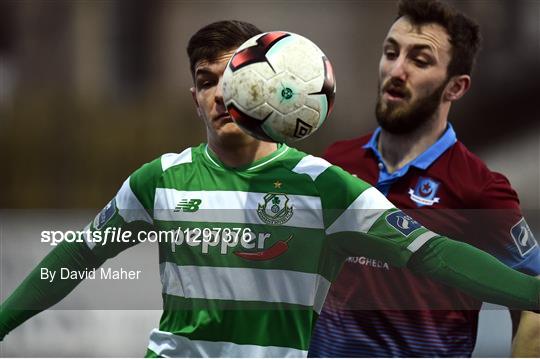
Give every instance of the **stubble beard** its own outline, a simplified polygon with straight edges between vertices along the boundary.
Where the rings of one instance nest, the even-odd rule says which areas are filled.
[[[255,139],[244,131],[234,122],[229,122],[231,123],[224,124],[221,128],[217,129],[213,129],[213,139],[216,144],[219,144],[220,147],[231,149],[238,149],[238,148],[252,143]]]
[[[439,107],[442,94],[448,81],[445,81],[430,94],[426,96],[409,103],[383,103],[381,87],[379,83],[378,97],[375,112],[377,121],[380,127],[386,131],[393,134],[409,134],[426,125],[433,118]]]

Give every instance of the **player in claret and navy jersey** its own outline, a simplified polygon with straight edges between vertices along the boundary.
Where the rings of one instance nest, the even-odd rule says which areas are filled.
[[[491,171],[459,141],[447,118],[451,103],[461,97],[469,88],[471,70],[479,44],[478,25],[438,1],[401,1],[398,16],[384,41],[379,70],[379,88],[376,115],[380,127],[373,133],[356,139],[337,142],[327,149],[325,158],[372,184],[388,197],[390,201],[428,227],[491,253],[507,265],[525,273],[536,275],[540,273],[540,249],[521,213],[517,195],[503,175]],[[340,357],[469,357],[475,344],[479,310],[481,302],[459,291],[434,282],[425,277],[367,257],[349,257],[331,290],[317,324],[310,350],[310,356]],[[514,342],[513,355],[540,357],[540,316],[524,311]],[[512,315],[519,319],[520,311]]]

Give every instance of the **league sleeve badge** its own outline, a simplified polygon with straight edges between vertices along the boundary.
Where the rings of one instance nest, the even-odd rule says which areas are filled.
[[[428,177],[419,177],[418,181],[414,189],[410,188],[408,193],[412,201],[416,203],[418,207],[427,206],[431,206],[435,203],[439,203],[441,197],[436,197],[437,191],[440,185],[440,183]]]
[[[93,224],[95,229],[98,230],[102,229],[105,225],[114,215],[117,211],[116,203],[116,199],[114,197],[101,211],[94,219]]]
[[[535,238],[532,232],[525,219],[526,218],[522,218],[511,228],[510,232],[513,239],[521,256],[524,257],[533,249],[539,245]]]
[[[402,211],[396,211],[386,216],[386,220],[388,224],[405,236],[409,236],[413,232],[418,229],[422,227],[420,223],[415,220],[411,217],[407,215]]]

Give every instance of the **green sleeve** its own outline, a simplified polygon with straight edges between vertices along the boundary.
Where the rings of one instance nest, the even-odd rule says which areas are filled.
[[[137,234],[142,231],[150,231],[153,227],[153,208],[155,189],[162,173],[160,157],[157,159],[144,165],[135,171],[123,184],[116,195],[89,225],[88,229],[92,232],[97,231],[104,232],[107,228],[116,229],[120,228],[132,232],[127,241],[106,241],[94,243],[89,242],[89,246],[94,254],[98,257],[107,259],[114,257],[123,251],[139,243],[137,240]]]
[[[22,283],[0,307],[0,341],[12,330],[34,315],[54,305],[71,292],[83,279],[58,279],[61,268],[81,271],[86,269],[90,270],[99,267],[105,260],[95,256],[85,243],[62,242],[49,253],[27,277]],[[46,279],[41,280],[41,272],[42,268],[56,271],[57,275],[53,281]]]
[[[84,236],[86,242],[62,242],[48,254],[15,291],[0,307],[0,340],[9,332],[31,317],[55,304],[65,297],[80,283],[82,279],[59,279],[61,268],[80,271],[93,269],[102,265],[106,260],[139,243],[135,238],[139,231],[151,229],[153,224],[152,215],[152,208],[155,185],[162,173],[160,158],[143,166],[132,174],[124,183],[117,194],[86,228],[92,233],[97,232],[105,233],[108,228],[121,228],[133,234],[129,241],[108,241],[98,242],[90,240],[93,236]],[[53,282],[41,279],[41,271],[43,267],[56,271],[56,276]]]
[[[530,310],[538,311],[540,307],[540,280],[534,277],[523,274],[508,267],[491,255],[465,243],[459,242],[443,237],[439,237],[428,242],[412,255],[408,263],[408,268],[415,272],[429,277],[442,283],[455,287],[480,300],[506,306],[511,309]]]
[[[333,249],[343,257],[362,255],[383,260],[394,266],[401,267],[406,266],[413,271],[460,290],[480,300],[503,305],[515,309],[536,311],[540,309],[540,280],[511,269],[490,255],[465,243],[454,241],[430,231],[404,212],[394,207],[380,192],[336,167],[330,167],[316,179],[322,194],[323,207],[330,214],[325,217],[326,233]],[[342,191],[332,190],[337,182],[341,185]]]

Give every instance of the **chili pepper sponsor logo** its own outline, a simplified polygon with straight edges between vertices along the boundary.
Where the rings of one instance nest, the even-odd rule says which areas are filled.
[[[261,261],[271,260],[283,254],[287,251],[289,247],[288,242],[294,237],[291,235],[285,240],[279,240],[272,245],[268,248],[261,251],[248,252],[242,251],[235,251],[234,254],[246,260]]]
[[[257,213],[260,219],[264,222],[268,224],[274,225],[278,225],[283,224],[290,220],[293,214],[293,209],[292,205],[289,205],[289,198],[285,194],[279,193],[268,193],[263,197],[264,203],[259,203],[258,206]]]
[[[185,212],[195,212],[199,210],[199,206],[203,200],[199,199],[182,199],[176,206],[174,210],[174,212],[178,212],[182,211]]]

